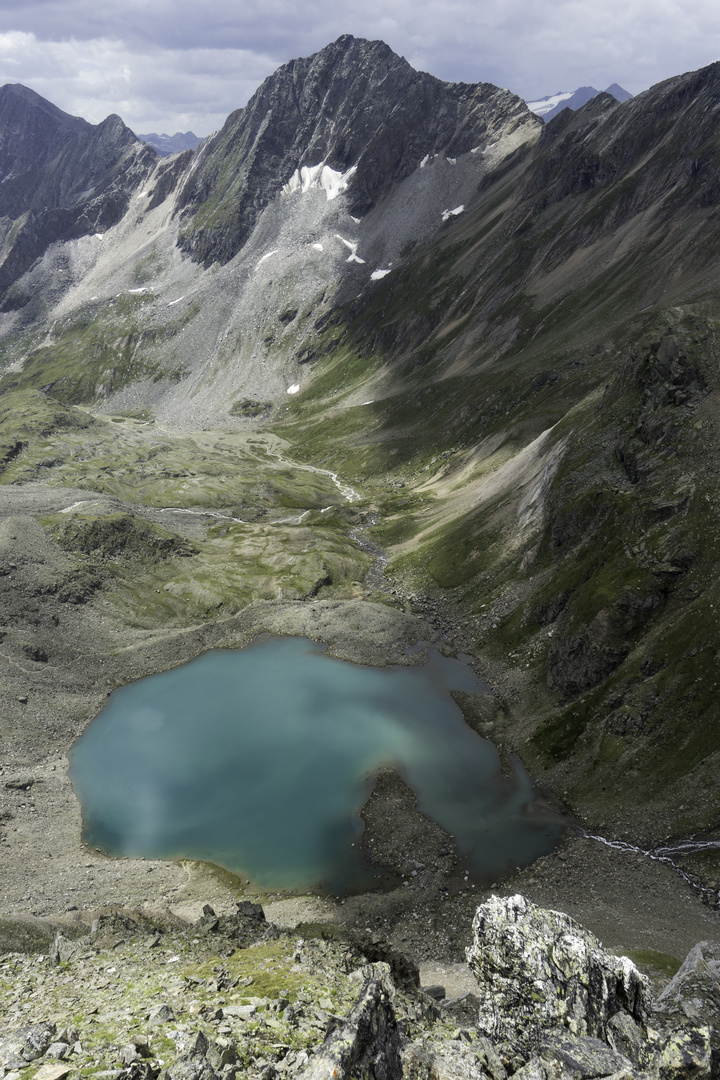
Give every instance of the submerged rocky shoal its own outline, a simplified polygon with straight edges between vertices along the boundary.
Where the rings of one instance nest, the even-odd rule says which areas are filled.
[[[477,908],[468,936],[467,958],[474,989],[455,997],[442,985],[421,986],[417,965],[378,935],[302,924],[289,931],[267,922],[262,906],[244,901],[220,916],[207,903],[194,921],[180,919],[168,910],[76,912],[65,915],[47,952],[35,953],[28,922],[3,920],[0,930],[5,947],[0,959],[0,1069],[6,1080],[61,1080],[92,1076],[125,1080],[229,1080],[288,1076],[425,1080],[589,1080],[597,1078],[664,1080],[709,1079],[717,1075],[720,947],[711,942],[697,944],[673,979],[650,982],[629,959],[606,952],[596,937],[565,914],[537,907],[519,895],[491,897]]]

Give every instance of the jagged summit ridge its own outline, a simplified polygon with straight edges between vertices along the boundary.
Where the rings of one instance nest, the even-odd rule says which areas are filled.
[[[168,135],[164,132],[160,134],[153,132],[142,134],[138,132],[138,139],[150,145],[163,157],[189,150],[195,150],[203,139],[190,131],[185,132],[176,132],[172,135]]]
[[[86,199],[100,177],[117,164],[121,157],[137,140],[118,115],[113,114],[97,125],[67,114],[32,90],[19,84],[9,84],[0,88],[0,214],[14,219],[24,212],[69,206]]]
[[[249,235],[261,210],[289,182],[295,171],[324,164],[342,174],[355,169],[348,193],[350,211],[361,218],[428,156],[443,154],[452,159],[490,142],[503,131],[534,123],[524,103],[514,95],[489,84],[446,83],[413,67],[384,43],[344,35],[312,56],[288,62],[267,78],[245,107],[231,114],[221,131],[205,145],[200,161],[181,191],[179,203],[191,217],[181,236],[182,247],[205,265],[232,259]]]

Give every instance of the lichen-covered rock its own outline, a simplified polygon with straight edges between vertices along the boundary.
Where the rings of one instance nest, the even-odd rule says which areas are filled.
[[[492,1039],[509,1039],[529,1049],[538,1045],[547,1031],[562,1026],[575,1035],[606,1038],[608,1021],[619,1012],[625,1012],[643,1027],[647,1019],[648,982],[627,957],[617,957],[605,952],[597,939],[566,914],[540,908],[518,895],[508,898],[492,897],[478,908],[473,922],[474,943],[467,951],[468,962],[477,979],[480,1004],[478,1030]]]
[[[644,1029],[626,1012],[618,1012],[610,1019],[607,1029],[607,1040],[609,1045],[620,1054],[631,1061],[636,1066],[642,1066],[647,1059],[649,1051]]]
[[[202,1032],[198,1031],[193,1042],[186,1053],[177,1058],[161,1076],[166,1080],[220,1080],[207,1057],[210,1044],[207,1038]]]
[[[665,1019],[677,1017],[704,1022],[720,1029],[720,944],[709,941],[703,941],[694,946],[676,974],[655,1002],[654,1011]]]
[[[400,1052],[400,1042],[393,1002],[395,991],[388,964],[378,963],[364,967],[365,984],[357,1001],[347,1018],[328,1035],[321,1049],[302,1074],[303,1080],[341,1080],[352,1077],[361,1077],[365,1080],[400,1080],[403,1074]]]
[[[410,1045],[403,1053],[403,1080],[488,1080],[481,1059],[474,1048],[456,1040],[448,1041],[443,1044],[433,1044],[428,1046],[419,1040]]]
[[[7,1071],[25,1067],[31,1062],[43,1056],[51,1045],[56,1031],[56,1024],[47,1022],[30,1025],[19,1028],[0,1039],[0,1066],[4,1066]]]
[[[542,1044],[539,1055],[542,1060],[560,1065],[563,1075],[572,1077],[576,1080],[590,1080],[597,1077],[607,1077],[623,1072],[633,1072],[633,1065],[626,1057],[611,1049],[602,1040],[589,1036],[575,1036],[561,1030],[550,1034]]]
[[[710,1030],[706,1025],[695,1028],[672,1032],[658,1050],[654,1071],[660,1080],[709,1080],[711,1075],[712,1057]]]
[[[697,944],[690,952],[679,970],[654,1003],[653,1009],[655,1020],[664,1026],[686,1029],[709,1024],[713,1058],[712,1077],[720,1077],[720,944],[710,941],[704,941]]]
[[[218,919],[218,932],[232,939],[238,947],[245,948],[269,934],[271,935],[274,929],[267,921],[262,906],[248,901],[241,901],[236,904],[236,910],[232,915],[222,916]]]

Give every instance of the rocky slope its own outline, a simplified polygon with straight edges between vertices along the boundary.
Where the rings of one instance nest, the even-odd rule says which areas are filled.
[[[197,149],[159,162],[149,149],[115,147],[116,217],[102,223],[96,212],[96,198],[72,211],[75,232],[60,236],[41,229],[47,251],[33,247],[34,266],[19,256],[9,215],[6,291],[0,334],[7,374],[3,386],[51,387],[66,402],[100,402],[114,392],[115,408],[150,406],[158,416],[191,424],[218,422],[246,400],[262,413],[284,401],[287,390],[304,382],[317,356],[317,324],[331,315],[341,295],[355,295],[396,263],[404,249],[441,229],[445,214],[460,212],[491,165],[539,132],[541,124],[517,97],[487,84],[447,84],[415,70],[383,44],[344,36],[312,57],[291,62],[266,80],[245,108],[232,114],[220,132]],[[78,384],[74,355],[90,345],[96,370]]]
[[[395,478],[376,537],[395,555],[390,567],[410,595],[430,595],[465,622],[467,640],[513,682],[481,729],[509,742],[582,813],[638,840],[715,827],[718,751],[713,657],[717,650],[714,530],[717,378],[716,217],[719,188],[713,118],[718,108],[718,65],[661,84],[621,107],[605,95],[547,125],[539,142],[523,147],[486,177],[465,216],[346,308],[326,335],[333,345],[311,385],[293,404],[282,432],[314,460],[333,460],[350,475]],[[354,408],[336,408],[338,384]]]
[[[348,191],[349,213],[362,218],[402,181],[432,157],[459,158],[529,125],[525,104],[512,94],[488,84],[449,84],[415,70],[381,41],[368,42],[345,35],[310,58],[289,62],[267,79],[244,108],[231,115],[221,131],[204,148],[178,199],[178,208],[191,216],[180,235],[181,247],[206,264],[229,261],[247,240],[263,207],[297,174],[297,184],[303,183],[302,170],[317,170],[322,166],[340,175],[331,182]]]
[[[538,908],[519,896],[493,897],[476,910],[468,957],[474,989],[454,998],[441,984],[421,987],[417,966],[378,937],[301,925],[289,932],[267,923],[261,906],[243,901],[219,916],[207,903],[194,919],[163,911],[78,912],[57,924],[52,942],[40,956],[18,947],[0,956],[0,1064],[6,1077],[61,1080],[68,1076],[112,1076],[129,1080],[171,1080],[282,1076],[494,1080],[542,1078],[640,1077],[674,1080],[690,1076],[708,1080],[717,1073],[717,1041],[712,1027],[719,1015],[712,977],[718,966],[718,947],[706,942],[695,947],[676,976],[654,1001],[648,982],[627,957],[609,955],[595,938],[566,915]],[[34,928],[18,923],[14,928],[17,942]],[[13,928],[5,925],[0,930],[7,942]]]
[[[104,230],[118,223],[128,208],[128,191],[150,172],[158,157],[150,148],[140,144],[118,116],[110,116],[98,126],[67,114],[21,84],[8,84],[0,88],[0,286],[2,311],[11,311],[27,302],[24,293],[13,293],[11,287],[51,245]]]

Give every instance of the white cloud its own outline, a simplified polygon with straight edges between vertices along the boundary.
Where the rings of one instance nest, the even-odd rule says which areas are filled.
[[[15,32],[0,33],[0,70],[4,82],[22,82],[66,111],[97,123],[114,111],[134,130],[142,132],[188,130],[204,136],[221,126],[230,111],[246,101],[259,84],[277,65],[275,59],[238,49],[189,48],[185,49],[131,48],[124,41],[108,39],[41,41],[33,33]]]

